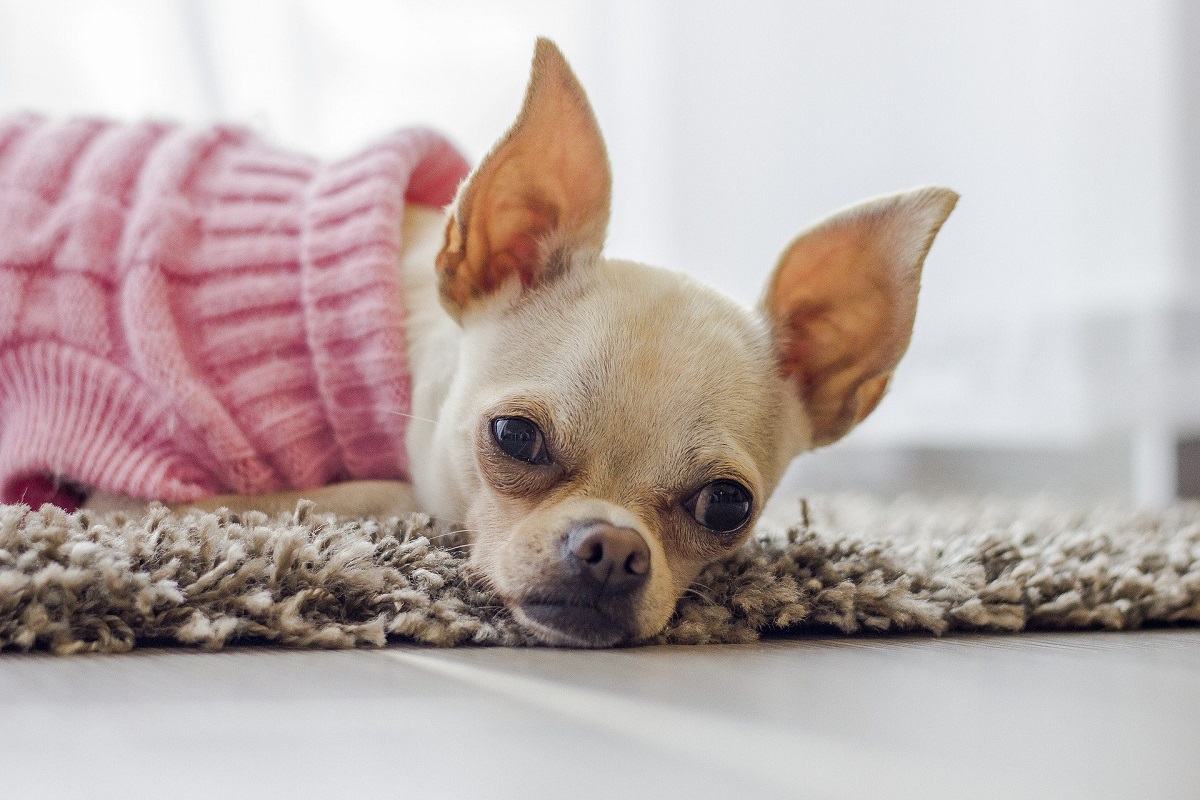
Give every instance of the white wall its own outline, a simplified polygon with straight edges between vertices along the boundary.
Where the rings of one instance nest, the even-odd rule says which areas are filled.
[[[1127,438],[1146,497],[1166,490],[1165,448],[1183,416],[1200,426],[1197,404],[1174,402],[1200,366],[1176,367],[1174,354],[1195,348],[1197,324],[1178,325],[1200,272],[1186,254],[1200,252],[1188,216],[1200,203],[1188,179],[1200,174],[1188,131],[1200,133],[1192,65],[1200,27],[1189,0],[1015,0],[1003,3],[932,0],[683,1],[637,0],[405,1],[159,0],[0,0],[0,109],[243,121],[290,145],[328,156],[346,152],[393,126],[414,122],[435,123],[478,158],[511,120],[520,100],[535,34],[550,34],[562,45],[588,88],[609,142],[616,182],[610,252],[687,270],[749,303],[754,301],[778,251],[802,226],[839,207],[869,196],[931,182],[953,186],[964,198],[931,252],[913,346],[884,405],[847,443],[847,448],[1092,447],[1096,441]]]
[[[1174,7],[1167,3],[1013,2],[1007,3],[693,2],[679,19],[662,14],[663,109],[648,120],[662,163],[653,178],[671,187],[652,224],[665,229],[664,258],[751,302],[781,246],[804,224],[857,199],[925,183],[943,183],[959,190],[964,198],[931,252],[914,345],[891,396],[858,438],[899,442],[990,443],[1079,440],[1103,422],[1093,404],[1086,322],[1094,316],[1138,315],[1170,295],[1175,264],[1175,142]],[[634,220],[618,215],[612,249],[650,235]],[[618,185],[639,179],[623,171],[616,162]]]

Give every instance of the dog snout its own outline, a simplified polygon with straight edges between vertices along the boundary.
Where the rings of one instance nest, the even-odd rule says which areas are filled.
[[[643,589],[649,581],[651,570],[651,549],[643,535],[633,528],[618,526],[604,520],[592,519],[570,525],[563,536],[561,552],[557,564],[547,564],[543,580],[522,598],[517,609],[519,620],[532,627],[543,640],[551,644],[588,647],[612,646],[629,640],[637,629],[636,613]]]
[[[603,594],[614,595],[632,592],[644,584],[650,574],[650,550],[643,536],[632,528],[620,527],[601,521],[591,521],[570,527],[566,542],[566,558],[572,562],[578,574],[598,587]]]

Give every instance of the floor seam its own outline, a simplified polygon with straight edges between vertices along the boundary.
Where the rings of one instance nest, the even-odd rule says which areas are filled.
[[[965,797],[1001,800],[1031,796],[1027,787],[1010,786],[1001,774],[982,776],[977,769],[968,773],[860,745],[848,746],[829,738],[695,711],[658,702],[632,699],[599,690],[572,686],[553,681],[528,678],[429,653],[398,649],[383,651],[385,655],[400,662],[498,694],[525,705],[670,752],[721,767],[744,778],[788,792],[818,797],[875,800],[881,796],[957,800]],[[1065,798],[1060,791],[1047,797]]]

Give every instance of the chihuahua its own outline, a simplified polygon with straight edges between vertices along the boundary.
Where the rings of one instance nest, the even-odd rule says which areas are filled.
[[[322,508],[346,515],[427,513],[460,523],[470,534],[470,563],[530,632],[547,644],[592,647],[638,641],[659,632],[700,569],[741,547],[789,462],[801,452],[837,441],[876,408],[911,337],[923,260],[958,198],[952,190],[934,187],[873,199],[834,214],[800,234],[783,251],[756,310],[749,310],[680,273],[603,256],[612,182],[605,144],[583,89],[554,43],[538,40],[527,92],[517,120],[460,187],[448,211],[409,203],[402,213],[404,251],[397,267],[404,290],[413,411],[405,439],[413,482],[361,481],[262,496],[215,496],[193,505],[279,511],[308,496]],[[104,507],[113,499],[94,495],[88,505]]]

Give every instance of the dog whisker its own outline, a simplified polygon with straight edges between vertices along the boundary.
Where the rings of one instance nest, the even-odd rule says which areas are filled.
[[[496,588],[490,577],[481,571],[468,566],[462,573],[468,587],[480,592],[490,594],[496,594]]]
[[[707,603],[712,604],[717,603],[712,595],[713,591],[711,587],[697,583],[690,586],[685,590],[685,594],[689,594],[693,595]]]
[[[458,542],[462,534],[477,534],[481,532],[476,529],[466,528],[464,527],[443,532],[438,534],[434,539],[438,546],[447,551],[452,552],[465,550],[471,547],[472,542]],[[452,543],[442,544],[446,541],[459,543]]]
[[[435,425],[439,424],[436,420],[425,417],[407,413],[389,410],[387,413],[407,418],[428,422]]]

